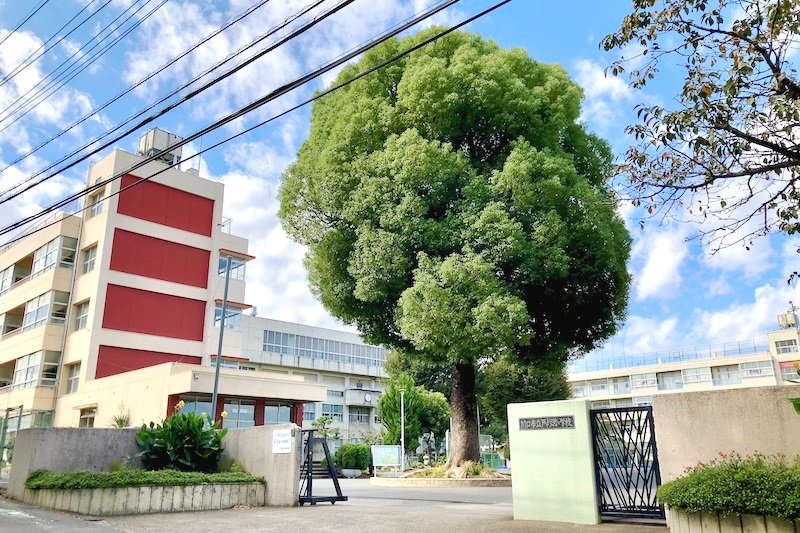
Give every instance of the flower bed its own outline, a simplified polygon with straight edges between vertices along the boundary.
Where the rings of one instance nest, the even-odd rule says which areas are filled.
[[[728,531],[795,531],[795,521],[800,519],[800,461],[793,465],[787,464],[784,458],[758,455],[744,458],[738,455],[724,456],[719,459],[693,468],[685,475],[660,487],[658,491],[658,499],[670,509],[670,526],[673,532],[692,531]]]
[[[213,474],[205,474],[193,472],[124,470],[116,472],[64,472],[36,471],[29,477],[23,499],[27,503],[68,511],[101,516],[128,514],[223,509],[238,505],[263,506],[265,502],[265,483],[263,478],[247,474],[230,472]]]

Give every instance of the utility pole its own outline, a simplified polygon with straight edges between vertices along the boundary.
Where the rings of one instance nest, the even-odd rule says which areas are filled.
[[[218,389],[223,346],[223,340],[227,310],[228,290],[230,277],[231,255],[226,256],[225,275],[223,297],[220,321],[220,330],[219,334],[218,347],[215,364],[215,374],[212,398],[212,423],[215,423],[218,397]]]
[[[404,393],[406,392],[402,389],[400,390],[401,400],[401,404],[400,408],[401,414],[401,437],[400,441],[401,449],[401,472],[403,472],[405,468],[405,450],[404,446],[405,434],[405,427],[404,404]]]

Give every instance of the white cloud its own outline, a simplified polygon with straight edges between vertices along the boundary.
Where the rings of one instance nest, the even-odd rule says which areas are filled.
[[[777,329],[776,316],[788,309],[789,301],[800,302],[800,286],[789,286],[784,283],[775,285],[766,284],[759,287],[754,290],[751,301],[744,303],[734,303],[725,309],[714,311],[696,310],[692,321],[693,325],[690,334],[693,338],[706,339],[708,343],[722,343],[736,341],[746,341],[750,339],[764,340],[766,330]]]
[[[580,59],[573,65],[574,79],[583,89],[585,98],[582,110],[581,120],[589,122],[598,127],[605,128],[617,119],[619,115],[619,107],[624,103],[630,106],[635,98],[632,90],[623,78],[604,73],[604,67],[588,59]]]
[[[674,297],[681,285],[683,280],[680,269],[688,251],[685,233],[682,227],[669,227],[659,231],[653,230],[641,233],[634,246],[633,253],[634,258],[644,257],[643,265],[634,275],[636,299],[640,301],[650,298],[661,299],[668,299]]]

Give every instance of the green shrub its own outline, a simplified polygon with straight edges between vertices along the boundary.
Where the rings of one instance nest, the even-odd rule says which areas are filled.
[[[371,452],[369,446],[360,443],[352,444],[347,443],[341,446],[334,455],[334,462],[338,468],[368,470],[371,462]]]
[[[28,477],[26,484],[27,489],[62,489],[71,490],[80,489],[113,488],[146,485],[169,486],[178,486],[208,484],[220,484],[264,482],[264,478],[247,474],[230,472],[226,473],[215,473],[185,472],[170,470],[147,471],[143,470],[120,470],[113,472],[56,472],[44,470],[37,470]]]
[[[693,468],[686,475],[659,487],[657,494],[660,501],[670,507],[689,512],[707,512],[725,515],[736,514],[748,514],[772,516],[794,520],[800,518],[800,468],[797,463],[789,466],[783,457],[756,455],[743,458],[735,454]]]
[[[137,455],[147,470],[173,469],[182,471],[213,472],[218,471],[218,462],[223,450],[221,443],[228,429],[218,430],[216,424],[206,428],[206,418],[192,413],[181,413],[177,412],[158,425],[151,422],[149,426],[143,424],[136,436],[136,441],[140,451]],[[183,407],[179,402],[176,411]]]

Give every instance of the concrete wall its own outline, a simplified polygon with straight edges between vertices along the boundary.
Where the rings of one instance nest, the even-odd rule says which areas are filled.
[[[126,456],[135,456],[138,451],[135,441],[136,429],[66,428],[34,428],[21,430],[17,433],[8,490],[10,496],[22,500],[25,482],[32,471],[42,469],[57,471],[107,471],[111,461],[120,461]]]
[[[293,424],[279,424],[281,425],[262,426],[230,430],[224,440],[225,449],[223,457],[234,458],[251,474],[265,477],[267,485],[266,506],[295,506],[299,500],[299,483],[301,460],[301,432],[299,427]],[[273,448],[273,433],[277,430],[287,430],[291,431],[290,453],[278,453]]]
[[[584,400],[508,404],[509,435],[513,459],[513,477],[512,490],[514,519],[565,522],[592,524],[599,523],[589,411],[590,402]],[[520,429],[520,419],[543,417],[570,417],[574,418],[574,428]]]
[[[771,454],[782,453],[790,459],[800,454],[800,417],[788,400],[800,396],[800,389],[793,387],[762,387],[758,388],[683,393],[654,396],[653,406],[657,445],[663,483],[683,474],[686,468],[718,457],[720,453],[736,452],[742,455],[756,453]]]

